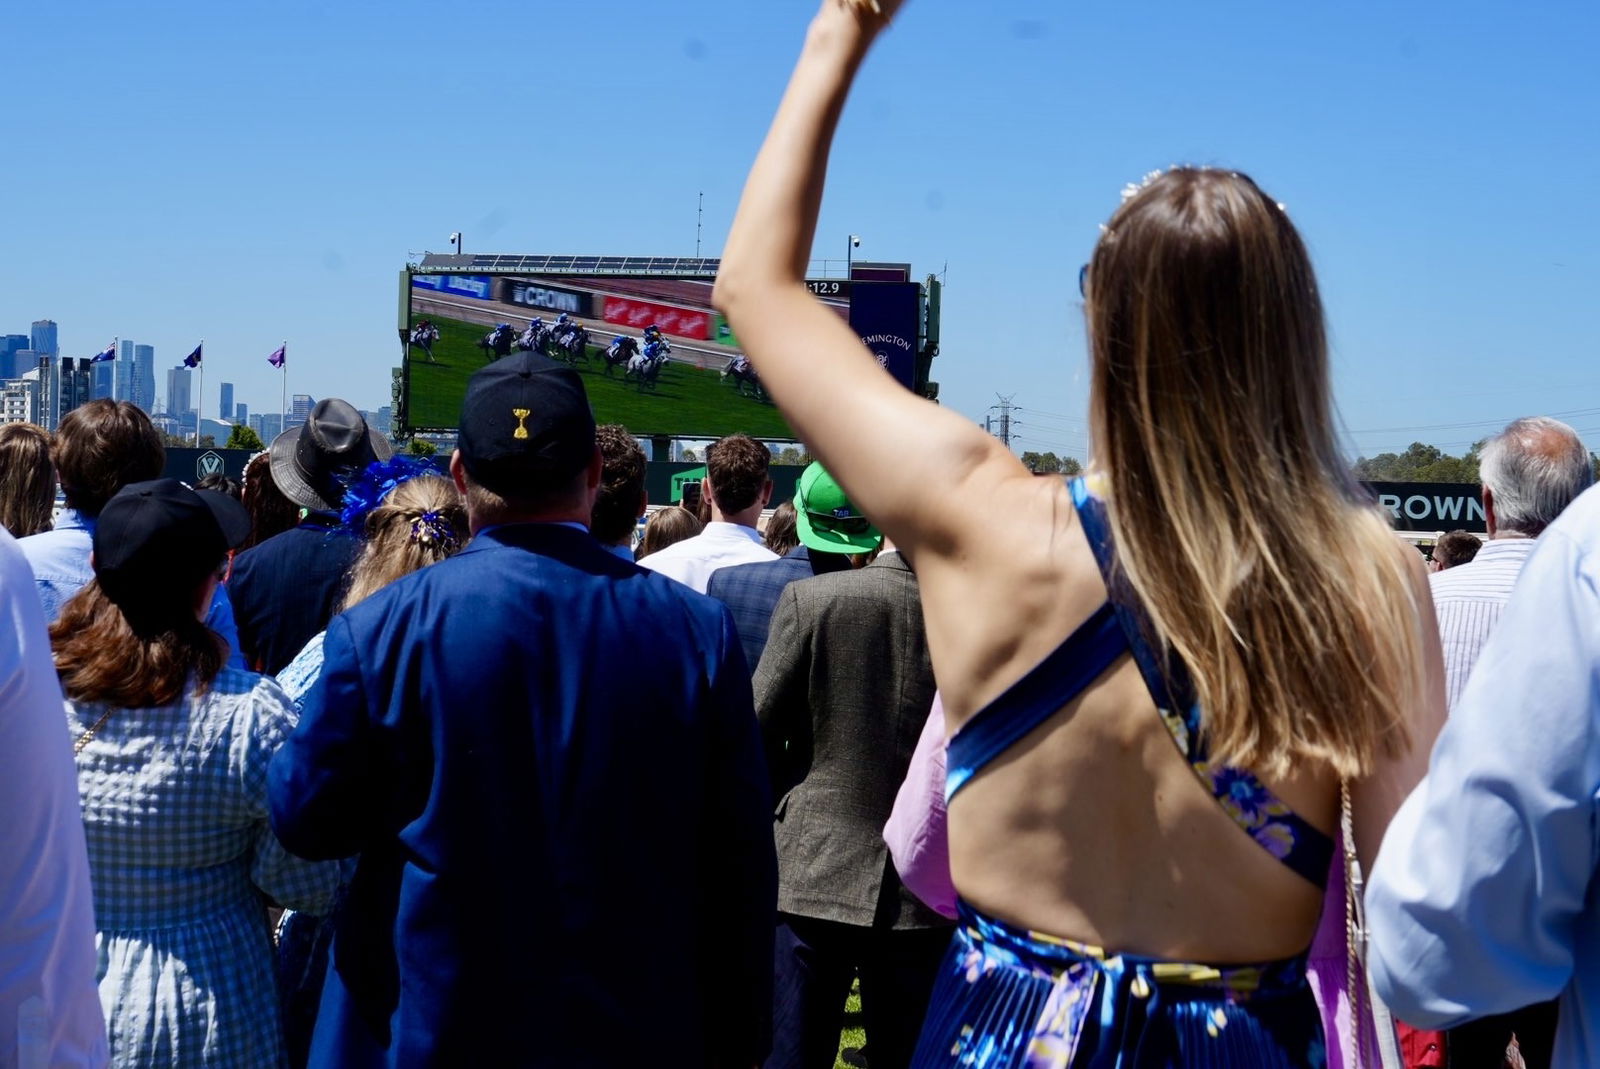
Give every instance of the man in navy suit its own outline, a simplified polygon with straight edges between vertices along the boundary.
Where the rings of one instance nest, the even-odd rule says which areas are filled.
[[[842,488],[819,463],[813,462],[798,479],[795,503],[796,529],[801,544],[780,559],[725,567],[712,573],[706,593],[724,602],[732,612],[746,660],[753,674],[766,646],[772,613],[785,587],[793,581],[851,567],[851,555],[873,552],[881,542],[881,535],[849,501]]]
[[[451,473],[464,494],[474,539],[460,555],[395,582],[329,624],[323,668],[297,728],[271,765],[272,826],[288,849],[311,859],[361,855],[335,934],[330,969],[311,1050],[311,1066],[752,1066],[769,1048],[776,881],[770,798],[748,674],[729,612],[719,603],[607,553],[586,530],[602,471],[592,415],[578,374],[540,355],[523,351],[482,368],[469,381]]]

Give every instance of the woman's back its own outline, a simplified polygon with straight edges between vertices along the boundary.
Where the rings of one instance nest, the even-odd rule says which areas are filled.
[[[114,1064],[158,1064],[181,1059],[214,1066],[275,1064],[280,1043],[266,906],[269,901],[319,912],[330,907],[338,878],[337,863],[303,861],[285,853],[267,826],[266,765],[294,723],[287,701],[271,679],[225,668],[203,694],[188,687],[177,702],[150,708],[115,708],[103,704],[67,702],[68,728],[76,740],[91,733],[76,757],[94,893],[102,1002],[107,1008]]]

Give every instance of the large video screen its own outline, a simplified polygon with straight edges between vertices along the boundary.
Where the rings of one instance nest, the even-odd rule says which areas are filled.
[[[572,365],[583,378],[598,421],[625,425],[633,434],[707,438],[743,431],[763,440],[794,438],[723,319],[711,306],[712,281],[704,278],[544,275],[412,273],[406,276],[405,417],[411,431],[455,429],[468,377],[489,362],[519,350],[535,350]],[[849,283],[814,285],[820,299],[844,318],[850,318]]]

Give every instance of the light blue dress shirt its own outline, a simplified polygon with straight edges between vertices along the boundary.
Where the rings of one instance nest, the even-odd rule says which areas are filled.
[[[33,572],[47,623],[53,623],[60,615],[65,604],[94,578],[90,562],[95,521],[72,509],[65,509],[58,517],[52,530],[17,540]],[[205,621],[206,625],[223,637],[230,647],[228,666],[242,670],[246,669],[233,612],[224,586],[219,586]]]
[[[1600,791],[1600,491],[1586,491],[1540,538],[1433,751],[1428,774],[1399,810],[1386,835],[1367,890],[1371,975],[1378,992],[1399,1018],[1418,1027],[1439,1028],[1561,996],[1555,1065],[1574,1069],[1600,1064],[1600,892],[1592,889],[1597,857],[1597,801]]]

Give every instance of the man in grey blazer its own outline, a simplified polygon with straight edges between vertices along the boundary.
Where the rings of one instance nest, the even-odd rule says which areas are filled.
[[[770,635],[754,679],[757,711],[775,791],[775,833],[779,862],[779,913],[775,944],[774,1039],[768,1069],[830,1067],[835,1059],[844,1004],[853,977],[859,975],[871,1069],[900,1069],[910,1062],[941,956],[948,942],[951,923],[912,897],[897,878],[881,835],[935,692],[916,580],[906,561],[889,546],[865,569],[826,574],[788,584],[773,613]]]

